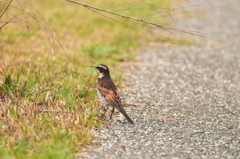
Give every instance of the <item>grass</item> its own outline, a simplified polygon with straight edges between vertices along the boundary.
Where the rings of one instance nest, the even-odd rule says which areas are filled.
[[[1,39],[3,43],[0,46],[0,147],[0,158],[72,158],[78,155],[86,144],[91,144],[92,139],[91,130],[97,127],[104,121],[97,116],[101,114],[100,103],[96,91],[96,80],[98,76],[97,71],[91,68],[90,65],[103,63],[113,68],[123,61],[131,61],[135,59],[135,49],[139,47],[139,39],[147,39],[146,35],[93,13],[85,8],[65,1],[32,0],[31,3],[42,15],[49,24],[54,27],[53,32],[58,38],[66,50],[70,58],[70,63],[67,59],[62,50],[56,42],[53,45],[50,33],[44,29],[40,24],[25,15],[26,22],[10,23],[2,29],[2,35]],[[19,0],[12,3],[20,6],[35,16],[43,22],[45,22],[34,9],[24,1]],[[122,2],[121,0],[111,1],[102,1],[90,1],[91,5],[106,8],[115,4]],[[4,15],[1,20],[8,20],[12,16],[23,16],[23,13],[15,8],[10,7],[7,14]],[[144,10],[127,11],[126,14],[138,15],[148,13]],[[120,74],[111,72],[112,77],[119,85]],[[169,4],[164,1],[153,0],[162,6],[169,7]],[[168,24],[161,19],[156,19],[163,24]],[[128,24],[129,22],[116,17],[117,20],[121,20]],[[137,26],[134,22],[132,25]]]

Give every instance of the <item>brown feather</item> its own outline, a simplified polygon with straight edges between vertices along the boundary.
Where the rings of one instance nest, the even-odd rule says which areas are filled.
[[[129,122],[133,124],[133,122],[130,118],[126,113],[124,109],[123,108],[120,97],[119,93],[115,85],[111,79],[110,77],[110,80],[103,79],[99,79],[98,82],[97,87],[102,95],[105,96],[106,99],[109,103],[111,105],[115,108],[119,110],[125,117]]]
[[[98,85],[98,88],[102,95],[106,97],[106,98],[111,104],[112,105],[118,109],[120,111],[118,107],[119,107],[118,104],[119,106],[119,102],[121,102],[118,91],[117,92],[117,88],[112,86],[108,84],[108,82],[105,82],[104,83],[101,81],[99,81],[97,87]],[[110,82],[109,80],[109,84]]]

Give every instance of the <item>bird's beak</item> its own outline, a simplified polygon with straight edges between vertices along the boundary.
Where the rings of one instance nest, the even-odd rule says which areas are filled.
[[[96,68],[96,66],[92,66],[90,67]]]

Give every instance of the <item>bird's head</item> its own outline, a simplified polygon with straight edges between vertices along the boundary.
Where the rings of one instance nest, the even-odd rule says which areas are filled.
[[[100,65],[92,66],[90,67],[96,68],[99,72],[99,78],[102,78],[106,76],[109,76],[109,70],[107,66],[103,64],[98,64]]]

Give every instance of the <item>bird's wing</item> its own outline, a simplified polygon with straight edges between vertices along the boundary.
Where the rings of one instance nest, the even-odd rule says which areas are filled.
[[[108,101],[112,106],[120,111],[125,117],[129,122],[133,124],[133,122],[129,116],[128,116],[123,107],[121,101],[119,93],[115,85],[112,81],[104,82],[104,83],[100,81],[98,81],[98,86],[97,84],[98,89],[103,96],[105,96]]]
[[[112,105],[118,109],[119,109],[119,104],[121,104],[121,101],[119,93],[116,87],[115,88],[115,84],[114,87],[111,87],[110,85],[99,81],[97,86],[101,94],[106,97],[106,98],[109,102]]]

